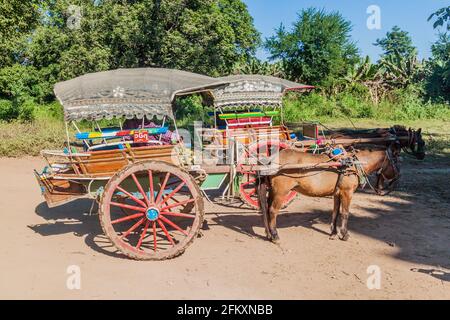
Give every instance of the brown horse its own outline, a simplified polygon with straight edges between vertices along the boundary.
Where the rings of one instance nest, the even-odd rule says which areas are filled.
[[[384,138],[393,137],[397,138],[402,149],[407,153],[415,157],[419,160],[423,160],[425,157],[425,143],[422,136],[422,129],[415,130],[410,128],[408,129],[404,126],[396,125],[390,128],[385,128],[365,130],[341,130],[332,132],[329,139],[347,138],[351,139],[364,138]],[[378,145],[386,145],[386,142],[379,142]],[[391,142],[387,140],[388,145]]]
[[[279,163],[281,170],[271,177],[263,177],[259,178],[258,193],[259,199],[268,238],[274,242],[278,242],[279,238],[276,227],[276,220],[285,198],[291,190],[312,197],[334,197],[334,208],[332,214],[330,239],[335,239],[338,234],[337,225],[339,215],[341,219],[339,234],[340,239],[346,241],[349,236],[347,226],[350,213],[350,206],[353,195],[360,184],[360,179],[364,176],[377,172],[381,174],[387,179],[396,179],[397,172],[395,160],[400,152],[400,146],[395,142],[386,148],[373,146],[369,150],[355,151],[352,162],[345,169],[334,167],[324,168],[319,166],[330,161],[328,155],[315,155],[298,151],[293,149],[282,150],[279,155]],[[297,165],[307,167],[307,169],[283,169],[283,167]],[[267,188],[270,193],[267,198]]]
[[[399,144],[403,151],[419,160],[424,160],[425,156],[425,142],[422,136],[422,129],[415,130],[410,128],[407,130],[405,126],[396,125],[390,128],[386,128],[354,131],[352,130],[341,130],[333,132],[330,139],[347,138],[353,139],[358,138],[381,138],[396,137]],[[379,195],[388,195],[393,189],[395,184],[400,176],[400,173],[397,166],[393,166],[392,169],[386,168],[390,172],[377,174],[376,191]],[[363,149],[367,148],[367,145],[356,144],[355,146],[359,149]],[[386,143],[390,144],[391,143],[388,139],[387,142],[379,142],[378,145],[386,145]],[[384,183],[388,181],[387,187],[388,191],[384,191],[386,188]],[[396,179],[389,179],[388,176],[396,176]],[[393,159],[393,161],[397,161],[397,159]]]

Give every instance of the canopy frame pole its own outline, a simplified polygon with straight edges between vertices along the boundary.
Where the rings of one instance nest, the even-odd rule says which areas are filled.
[[[81,133],[80,129],[78,127],[74,121],[71,122],[73,126],[74,126],[78,133]],[[89,150],[90,146],[91,147],[87,141],[88,140],[83,139],[83,141]]]
[[[66,135],[67,142],[67,146],[68,152],[70,157],[72,157],[71,147],[70,144],[70,140],[68,128],[68,122],[66,121],[64,121],[65,125]]]
[[[160,127],[164,128],[166,121],[166,117],[168,116],[164,116],[163,119],[162,126]],[[159,140],[161,143],[162,139],[162,134],[163,136],[162,132],[159,137]],[[177,134],[178,136],[178,131]],[[176,122],[175,120],[174,122]]]
[[[103,133],[97,120],[95,120],[95,125],[96,123],[97,128],[101,134]],[[107,142],[105,138],[103,140],[104,145],[105,144],[107,144]]]

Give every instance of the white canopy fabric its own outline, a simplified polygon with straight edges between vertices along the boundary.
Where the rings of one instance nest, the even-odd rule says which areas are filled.
[[[124,117],[129,119],[146,117],[150,119],[156,117],[160,119],[167,116],[173,119],[173,104],[176,96],[202,92],[210,92],[216,107],[231,108],[245,105],[260,106],[274,106],[281,105],[283,94],[289,90],[309,90],[313,87],[270,76],[254,75],[238,75],[219,78],[214,78],[184,71],[160,68],[138,68],[136,69],[123,69],[87,74],[71,80],[58,83],[55,86],[54,91],[57,98],[63,106],[66,121],[94,120],[118,118]]]
[[[109,119],[123,117],[130,119],[136,117],[140,119],[145,116],[150,119],[155,117],[161,118],[167,115],[173,119],[172,104],[177,94],[187,94],[191,92],[199,92],[222,85],[218,80],[210,77],[183,71],[159,68],[140,68],[138,69],[121,69],[83,75],[74,79],[56,84],[54,90],[56,96],[64,108],[65,119],[69,121]]]

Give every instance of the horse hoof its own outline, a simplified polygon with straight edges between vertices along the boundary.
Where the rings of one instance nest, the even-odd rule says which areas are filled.
[[[280,244],[280,236],[279,238],[278,234],[272,234],[270,237],[270,241],[275,244]]]
[[[278,245],[279,245],[281,241],[280,240],[279,238],[272,238],[271,241],[273,244]]]
[[[337,234],[332,234],[331,236],[330,234],[329,240],[336,240],[337,236]]]
[[[343,241],[348,241],[349,237],[350,237],[349,233],[345,233],[347,234],[341,234],[339,237],[340,240]]]

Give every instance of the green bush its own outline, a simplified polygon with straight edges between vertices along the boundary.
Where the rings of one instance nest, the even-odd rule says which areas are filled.
[[[374,106],[372,103],[362,99],[350,93],[344,93],[337,96],[337,103],[340,107],[341,112],[346,116],[353,118],[369,118],[373,117],[374,113]]]
[[[7,121],[17,118],[18,115],[15,109],[14,109],[12,101],[8,100],[0,100],[0,120]]]
[[[35,103],[31,100],[12,100],[14,101],[6,100],[0,100],[0,120],[10,122],[8,121],[19,120],[24,122],[29,121],[35,120],[34,111],[36,107]]]
[[[424,101],[421,97],[421,88],[413,87],[395,91],[381,100],[379,104],[373,103],[368,96],[368,92],[350,90],[342,92],[330,97],[320,93],[314,93],[303,95],[289,95],[284,99],[285,117],[286,121],[291,122],[314,120],[325,118],[366,118],[397,121],[404,120],[437,119],[450,120],[450,105],[443,103],[439,104]]]

